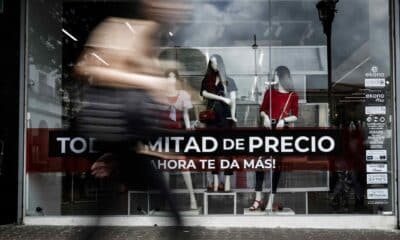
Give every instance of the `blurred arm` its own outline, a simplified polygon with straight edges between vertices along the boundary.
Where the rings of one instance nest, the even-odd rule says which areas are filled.
[[[126,72],[116,69],[109,68],[97,66],[76,66],[75,70],[77,74],[83,76],[88,76],[90,85],[103,86],[115,87],[126,88],[138,88],[142,89],[153,90],[162,88],[166,84],[164,78],[141,74]]]

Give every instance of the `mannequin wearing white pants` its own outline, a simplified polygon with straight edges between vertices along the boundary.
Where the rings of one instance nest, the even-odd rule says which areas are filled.
[[[179,75],[177,70],[171,69],[165,73],[168,83],[167,95],[175,98],[180,102],[175,104],[173,103],[169,103],[177,109],[182,111],[184,125],[185,129],[190,130],[191,128],[189,113],[189,109],[192,107],[189,94],[185,91],[181,90],[178,91],[176,87],[179,79]],[[191,174],[189,171],[182,171],[181,173],[183,177],[185,184],[190,196],[190,209],[194,210],[198,208],[197,203],[194,192]],[[164,172],[164,176],[166,180],[167,185],[169,186],[169,181],[170,177],[168,172]],[[170,118],[176,121],[180,121],[175,117],[170,115]]]

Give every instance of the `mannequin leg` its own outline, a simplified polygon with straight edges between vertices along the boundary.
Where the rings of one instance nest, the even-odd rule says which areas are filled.
[[[265,176],[265,172],[263,171],[256,171],[256,187],[255,185],[256,196],[255,200],[260,201],[262,200],[262,189]]]
[[[225,171],[224,172],[225,180],[224,187],[224,191],[227,192],[231,191],[231,176],[233,175],[233,171],[231,170],[227,170]]]
[[[281,170],[280,169],[276,169],[273,171],[272,182],[272,193],[276,193],[280,178],[281,174]]]
[[[260,201],[262,200],[262,191],[256,191],[256,195],[255,200]]]
[[[230,179],[231,181],[231,175],[227,175],[225,176],[225,180],[224,191],[228,192],[226,191],[231,191],[231,184]]]
[[[272,210],[274,199],[276,193],[280,178],[281,174],[281,170],[280,161],[281,160],[277,159],[276,162],[277,165],[275,169],[272,174],[272,192],[269,197],[268,202],[266,209],[267,210]]]
[[[261,204],[262,204],[263,194],[262,193],[262,188],[264,180],[265,174],[263,171],[256,171],[256,184],[255,188],[256,194],[255,199],[253,203],[250,207],[249,209],[252,211],[258,210],[260,207],[262,208]]]
[[[219,177],[218,172],[217,174],[213,174],[213,191],[216,192],[218,191],[219,181]]]
[[[185,184],[189,192],[190,198],[190,209],[197,209],[197,203],[194,192],[191,176],[191,173],[187,171],[183,171],[182,174]]]
[[[213,183],[213,174],[210,172],[206,172],[206,179],[207,187],[208,189],[212,189]]]
[[[271,193],[269,196],[268,203],[266,207],[266,211],[267,210],[271,211],[272,209],[273,203],[274,201],[275,193]]]

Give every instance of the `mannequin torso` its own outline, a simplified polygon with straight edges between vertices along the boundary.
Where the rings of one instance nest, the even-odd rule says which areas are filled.
[[[299,98],[296,92],[286,90],[279,82],[277,89],[268,89],[265,93],[264,98],[262,104],[260,108],[260,114],[263,120],[264,127],[271,128],[274,121],[276,121],[276,127],[280,128],[284,127],[285,123],[292,123],[297,120],[298,112],[298,100]],[[287,104],[286,110],[285,108],[286,102]]]

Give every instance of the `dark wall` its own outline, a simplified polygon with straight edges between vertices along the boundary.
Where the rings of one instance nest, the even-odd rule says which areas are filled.
[[[4,154],[1,168],[0,183],[0,224],[13,223],[17,222],[18,176],[18,137],[19,93],[19,84],[20,48],[20,0],[4,0],[4,12],[0,14],[0,107],[0,140],[4,140]]]

